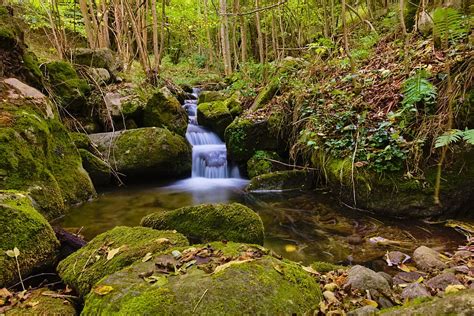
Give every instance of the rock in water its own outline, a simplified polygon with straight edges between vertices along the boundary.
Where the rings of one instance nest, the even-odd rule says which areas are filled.
[[[249,184],[246,189],[248,191],[259,191],[274,190],[278,191],[283,190],[309,190],[313,188],[313,177],[311,173],[303,170],[293,170],[289,171],[281,171],[265,174],[252,178]]]
[[[34,269],[53,263],[57,251],[59,247],[59,242],[56,238],[53,230],[45,218],[34,208],[30,199],[26,194],[10,190],[8,191],[0,191],[0,221],[1,225],[0,234],[0,289],[20,280],[19,279],[15,258],[7,256],[5,252],[18,247],[19,253],[18,259],[20,271],[23,278],[27,277]]]
[[[145,257],[147,253],[157,253],[168,249],[171,247],[180,247],[189,245],[187,239],[182,235],[178,233],[170,231],[160,231],[142,227],[117,227],[111,230],[97,236],[87,244],[87,245],[60,262],[57,268],[59,274],[65,283],[73,287],[82,296],[86,295],[94,284],[102,278],[119,270]]]
[[[159,128],[141,128],[117,132],[93,134],[88,135],[92,142],[96,144],[103,157],[108,158],[108,163],[120,173],[125,175],[129,178],[146,177],[156,179],[163,177],[181,177],[191,173],[191,148],[188,142],[184,138],[165,129]]]
[[[185,235],[192,240],[196,240],[199,242],[204,242],[220,240],[225,240],[258,244],[262,245],[264,240],[264,230],[262,221],[258,214],[249,208],[239,203],[227,204],[207,204],[185,207],[172,211],[165,211],[154,213],[143,218],[141,222],[143,226],[150,227],[157,229],[174,229]]]
[[[33,88],[26,85],[14,78],[0,80],[0,189],[13,189],[29,192],[41,212],[49,219],[59,216],[66,210],[67,206],[85,201],[96,194],[87,172],[83,169],[79,153],[63,124],[59,121],[59,116],[49,99]]]
[[[440,253],[432,249],[425,246],[420,246],[414,251],[413,255],[413,259],[418,267],[423,270],[428,271],[434,269],[443,269],[447,267],[447,266],[441,259]]]
[[[162,269],[157,269],[155,262],[137,263],[103,279],[98,283],[87,297],[82,315],[112,314],[131,315],[287,315],[295,314],[302,315],[316,308],[321,298],[321,291],[315,279],[297,264],[286,260],[280,260],[265,254],[265,250],[248,245],[229,242],[225,245],[219,242],[212,243],[204,250],[206,257],[189,261],[185,264],[179,260],[173,264],[178,265],[181,273],[164,273]],[[203,246],[196,245],[189,249],[183,249],[182,254],[186,259]],[[145,272],[150,276],[143,278],[139,277]],[[100,294],[107,290],[105,295]]]
[[[90,152],[84,149],[79,149],[80,154],[82,159],[82,163],[84,168],[88,173],[95,187],[105,186],[110,184],[112,176],[112,172],[110,167],[108,166],[106,162]]]

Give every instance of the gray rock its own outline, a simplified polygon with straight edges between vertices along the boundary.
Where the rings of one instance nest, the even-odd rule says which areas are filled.
[[[467,259],[473,257],[474,257],[474,253],[470,251],[466,250],[459,250],[454,253],[453,258],[458,259]]]
[[[425,246],[420,246],[415,250],[413,254],[413,258],[416,264],[420,269],[424,270],[443,269],[448,266],[440,259],[440,254],[436,251],[432,249]]]
[[[87,73],[95,84],[104,85],[110,82],[111,78],[111,76],[108,70],[104,68],[88,68]]]
[[[461,285],[461,284],[454,274],[450,272],[445,272],[430,279],[425,282],[425,283],[430,289],[435,290],[445,290],[446,287],[450,285]]]
[[[385,278],[389,284],[390,285],[394,284],[393,283],[393,280],[391,276],[387,273],[383,272],[379,271],[381,272],[377,272],[377,274],[378,274]]]
[[[387,280],[381,275],[368,268],[358,265],[357,265],[348,270],[348,277],[345,286],[349,286],[352,288],[362,290],[374,290],[378,291],[382,293],[386,293],[390,291],[390,286]]]
[[[412,283],[403,289],[401,296],[405,299],[414,299],[420,297],[430,297],[431,295],[424,285],[421,284],[416,282],[417,283]]]
[[[369,316],[376,315],[379,310],[376,308],[372,306],[367,305],[367,306],[362,307],[354,310],[347,313],[348,316]]]
[[[411,283],[416,281],[421,277],[425,277],[426,275],[419,272],[413,271],[411,272],[400,272],[395,275],[393,279],[393,283],[396,285],[401,284]]]
[[[399,251],[391,251],[387,253],[385,257],[388,265],[390,266],[397,265],[403,263],[409,259],[410,259],[410,257],[404,253],[403,253]]]

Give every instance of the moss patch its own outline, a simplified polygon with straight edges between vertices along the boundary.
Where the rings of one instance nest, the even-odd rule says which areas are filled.
[[[102,278],[123,268],[142,258],[148,253],[158,253],[173,247],[179,247],[188,245],[187,239],[182,235],[178,233],[170,231],[160,231],[142,227],[117,227],[109,231],[99,235],[89,242],[87,246],[74,253],[59,263],[57,270],[59,274],[65,283],[76,289],[81,296],[86,295],[94,284]],[[111,259],[107,260],[108,251],[119,248],[119,252]]]
[[[79,149],[80,154],[82,159],[82,163],[84,168],[88,173],[95,187],[110,184],[112,173],[110,167],[103,160],[84,149]]]
[[[252,178],[249,184],[246,189],[249,191],[282,190],[308,190],[313,188],[314,176],[309,172],[302,170],[292,170],[290,171],[282,171],[265,174]]]
[[[66,299],[59,297],[55,297],[58,293],[51,291],[46,288],[41,288],[28,293],[28,298],[23,302],[18,303],[14,308],[7,311],[5,315],[9,316],[32,315],[50,315],[73,316],[78,314],[73,303]]]
[[[259,216],[252,210],[245,206],[237,203],[227,205],[223,204],[206,204],[195,206],[185,207],[172,211],[160,212],[149,215],[142,219],[142,226],[151,227],[157,229],[174,229],[182,233],[192,240],[197,240],[201,242],[224,240],[259,244],[263,244],[264,236],[264,231],[263,224]]]
[[[34,208],[30,199],[26,194],[15,191],[0,191],[0,221],[2,225],[0,232],[0,288],[11,284],[19,280],[15,259],[7,256],[4,252],[17,247],[20,251],[20,256],[18,257],[21,273],[23,278],[27,276],[36,268],[50,264],[54,261],[59,244],[51,227],[45,218]]]
[[[296,263],[278,259],[265,255],[259,259],[231,265],[222,271],[212,274],[207,273],[195,265],[190,266],[184,274],[168,275],[154,274],[160,281],[153,284],[148,283],[137,276],[144,271],[149,271],[153,266],[154,262],[138,263],[101,280],[98,286],[109,286],[113,289],[109,294],[101,296],[93,292],[88,295],[83,312],[85,316],[99,313],[123,315],[138,314],[185,315],[199,314],[204,315],[245,315],[249,314],[280,315],[296,314],[301,315],[316,308],[321,298],[321,292],[316,281]],[[227,247],[237,248],[233,242],[226,245],[212,244],[219,250],[225,252]],[[247,251],[248,246],[241,248],[241,255]]]
[[[199,96],[198,100],[198,104],[205,103],[213,102],[218,101],[222,101],[226,99],[226,95],[222,92],[218,91],[202,91]]]
[[[225,130],[229,124],[233,122],[233,118],[225,102],[223,101],[213,101],[215,102],[200,103],[197,109],[197,117],[199,124],[208,127],[215,132],[223,139]]]
[[[280,156],[276,152],[262,151],[256,151],[252,157],[247,163],[247,170],[249,178],[251,178],[268,173],[272,172],[277,170],[277,168],[272,161],[268,159],[279,161],[281,160]]]

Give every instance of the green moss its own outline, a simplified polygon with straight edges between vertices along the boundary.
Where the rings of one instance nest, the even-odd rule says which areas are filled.
[[[233,118],[225,102],[223,101],[214,101],[212,102],[202,103],[198,105],[197,112],[197,117],[199,124],[208,127],[213,131],[217,133],[223,139],[225,130],[232,122]]]
[[[105,185],[110,184],[111,179],[112,175],[111,169],[106,162],[84,149],[79,149],[80,154],[82,159],[82,163],[84,168],[88,173],[93,183],[96,187]]]
[[[77,112],[82,112],[85,110],[84,106],[86,103],[86,97],[90,92],[90,88],[86,80],[80,79],[71,64],[63,61],[55,61],[45,65],[45,74],[56,96],[63,106]]]
[[[69,135],[73,142],[75,146],[79,149],[87,149],[91,148],[92,145],[90,140],[87,134],[76,132],[70,132]]]
[[[259,216],[252,210],[238,203],[228,204],[205,204],[196,206],[184,207],[173,211],[159,212],[147,216],[142,219],[142,226],[151,227],[157,229],[174,229],[182,233],[192,240],[196,240],[203,242],[221,240],[228,240],[236,242],[243,242],[259,244],[263,244],[264,236],[264,231],[263,224]]]
[[[76,311],[75,306],[72,302],[61,297],[55,297],[58,293],[50,291],[46,288],[41,288],[28,293],[27,299],[15,305],[13,309],[8,310],[5,315],[8,316],[33,315],[50,315],[73,316],[78,314]]]
[[[233,118],[234,118],[242,114],[243,111],[241,103],[236,96],[232,96],[224,101],[225,104]]]
[[[205,103],[213,102],[218,101],[222,101],[226,99],[226,95],[223,93],[219,91],[202,91],[199,96],[198,100],[198,104]]]
[[[306,171],[302,170],[293,170],[289,171],[281,171],[265,174],[252,178],[246,190],[250,191],[283,190],[308,190],[313,188],[313,184],[314,180],[312,174]]]
[[[15,259],[7,256],[4,252],[16,247],[20,250],[19,263],[22,276],[25,277],[36,268],[52,263],[59,244],[51,227],[47,221],[39,212],[35,210],[27,194],[11,190],[6,191],[0,191],[0,221],[2,225],[0,232],[0,272],[0,287],[4,287],[14,282],[18,281],[17,269]]]
[[[157,128],[141,128],[137,129],[124,131],[117,135],[115,139],[111,136],[104,141],[101,140],[103,136],[99,134],[97,139],[93,139],[104,156],[106,156],[110,148],[112,139],[113,143],[114,160],[109,163],[116,167],[118,171],[130,177],[143,176],[167,176],[178,177],[189,174],[191,170],[191,148],[188,142],[184,138],[165,129]]]
[[[79,154],[64,126],[55,118],[47,117],[46,110],[47,104],[38,104],[26,99],[3,99],[0,103],[0,110],[6,111],[11,116],[15,123],[10,126],[0,126],[0,168],[7,173],[0,177],[0,189],[15,189],[29,192],[38,205],[40,211],[48,218],[53,218],[63,213],[67,205],[85,201],[95,194],[91,181],[82,166]]]
[[[31,52],[27,51],[26,51],[23,56],[23,60],[25,68],[28,70],[32,73],[32,75],[38,78],[42,78],[43,75],[40,69],[38,60],[35,54]]]
[[[253,104],[251,108],[253,111],[257,110],[261,108],[269,102],[275,95],[278,91],[280,87],[279,78],[275,78],[266,86],[260,91]]]
[[[6,7],[0,5],[0,47],[6,49],[11,49],[12,45],[16,44],[18,36],[21,32],[17,25],[14,23],[13,18],[9,13]]]
[[[142,227],[117,227],[109,231],[99,235],[89,242],[87,246],[74,253],[59,263],[57,270],[59,274],[65,283],[76,289],[81,296],[86,295],[94,284],[102,278],[108,275],[120,270],[136,261],[141,259],[148,253],[158,253],[173,247],[179,247],[188,245],[187,239],[181,234],[171,231],[160,231]],[[107,261],[107,248],[112,249],[120,248],[119,252],[111,259]]]
[[[251,178],[268,173],[275,171],[274,163],[268,159],[279,161],[282,160],[276,152],[262,151],[256,151],[252,157],[247,163],[247,170],[249,178]]]
[[[270,315],[303,314],[316,308],[321,298],[321,291],[315,280],[298,265],[292,262],[279,260],[267,255],[260,259],[232,265],[225,269],[213,274],[208,274],[194,265],[188,268],[185,274],[170,275],[156,274],[154,275],[167,278],[167,282],[163,282],[159,285],[153,285],[143,281],[138,276],[141,272],[151,270],[153,262],[137,263],[102,280],[97,286],[110,286],[114,289],[106,296],[100,296],[92,292],[87,297],[83,311],[83,315],[92,315],[97,313],[125,315],[130,314],[190,315],[194,314],[207,315],[234,315],[261,314]],[[236,257],[243,255],[249,247],[244,245],[229,243],[225,244],[213,245],[217,250],[227,253],[226,248],[230,247],[234,249],[240,247],[241,251]]]
[[[341,269],[347,269],[347,267],[326,262],[319,262],[319,261],[311,264],[311,267],[315,270],[321,273],[326,273],[331,271],[335,271]]]
[[[157,127],[166,128],[182,136],[184,136],[186,132],[188,121],[187,113],[181,106],[179,102],[166,87],[154,92],[150,99],[148,101],[144,109],[143,120],[143,126],[150,127]]]

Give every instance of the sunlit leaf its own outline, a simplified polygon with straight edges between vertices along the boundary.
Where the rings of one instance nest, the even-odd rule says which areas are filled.
[[[106,285],[102,285],[95,287],[92,291],[98,295],[102,296],[106,295],[112,291],[113,289],[113,287],[111,286]]]
[[[115,248],[108,251],[107,256],[107,261],[108,261],[114,258],[115,255],[119,252],[121,247],[117,247],[119,248]]]

